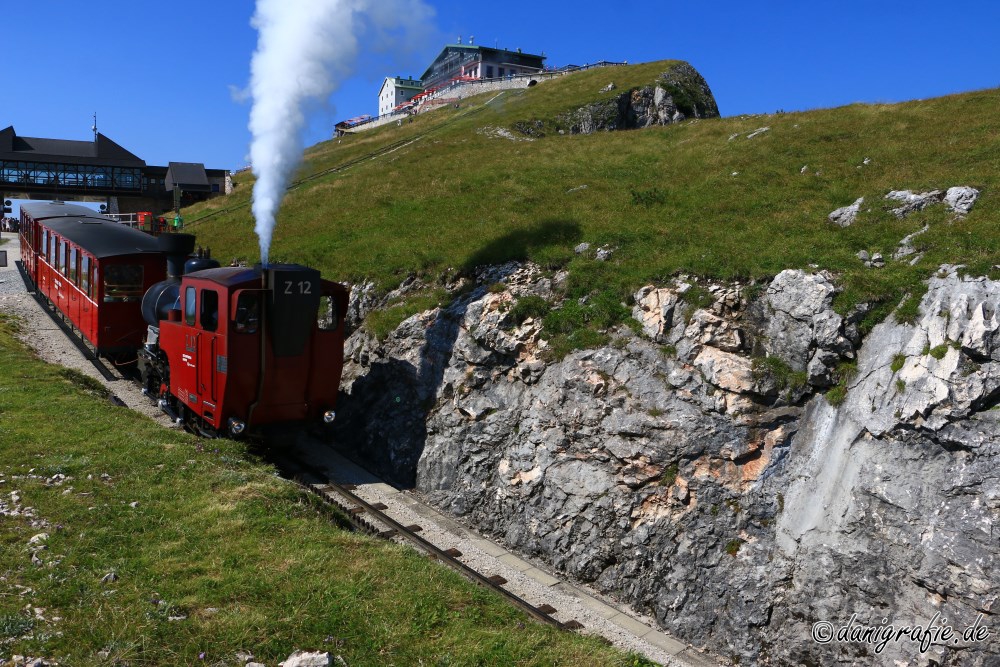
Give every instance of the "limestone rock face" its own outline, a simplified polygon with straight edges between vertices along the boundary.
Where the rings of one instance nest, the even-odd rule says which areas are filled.
[[[810,636],[815,623],[878,625],[884,617],[898,626],[930,622],[937,612],[959,631],[977,622],[993,627],[1000,589],[996,526],[1000,518],[1000,396],[1000,282],[962,276],[956,267],[945,267],[932,279],[915,324],[880,323],[861,345],[855,326],[864,309],[842,315],[831,308],[836,288],[830,275],[786,270],[764,285],[706,284],[683,278],[637,291],[633,311],[639,334],[625,326],[613,331],[610,345],[551,359],[542,322],[510,318],[516,300],[531,294],[557,301],[559,280],[533,266],[512,263],[480,273],[473,289],[448,307],[414,315],[380,344],[361,330],[352,335],[337,445],[366,460],[369,466],[509,545],[646,612],[681,639],[749,665],[872,664],[873,646],[859,643],[815,643]],[[995,641],[935,645],[924,655],[915,642],[890,642],[878,653],[877,664],[987,665],[1000,658]],[[838,407],[824,399],[833,367],[848,360],[858,366]]]
[[[808,274],[800,270],[787,270],[780,273],[769,286],[753,311],[761,330],[760,345],[768,356],[780,358],[795,371],[809,370],[811,379],[819,381],[825,370],[842,355],[850,356],[852,344],[844,335],[844,320],[833,309],[832,303],[836,290],[827,274]]]
[[[609,99],[593,103],[557,118],[557,125],[565,127],[573,134],[588,134],[598,131],[644,128],[654,125],[664,125],[691,118],[710,118],[719,116],[718,106],[710,89],[703,77],[689,63],[677,63],[661,75],[652,85],[623,92]]]

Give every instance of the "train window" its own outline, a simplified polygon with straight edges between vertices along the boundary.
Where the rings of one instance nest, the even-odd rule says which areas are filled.
[[[334,297],[327,295],[323,295],[320,299],[317,320],[317,327],[321,330],[327,331],[336,329],[338,324],[338,314]]]
[[[201,290],[201,305],[200,320],[202,329],[209,331],[216,331],[218,324],[218,293],[213,290]]]
[[[80,285],[81,289],[88,297],[92,297],[90,289],[91,284],[90,277],[90,261],[88,256],[83,255],[81,259],[80,272]]]
[[[257,332],[259,317],[259,298],[258,294],[251,292],[241,292],[237,300],[237,306],[234,321],[235,331],[239,333],[246,333],[251,334]]]
[[[58,249],[58,270],[65,276],[68,272],[68,243],[64,240],[60,242]]]
[[[54,234],[50,234],[49,238],[49,242],[47,258],[50,266],[56,266],[55,262],[56,252],[56,248],[57,240]]]
[[[68,276],[71,281],[79,287],[79,275],[77,270],[78,264],[79,250],[75,248],[71,248],[69,252],[69,272]]]
[[[139,301],[143,295],[143,267],[139,265],[108,265],[104,271],[104,302]]]
[[[184,303],[185,323],[190,326],[194,326],[196,318],[196,289],[190,286],[185,289]]]
[[[44,228],[42,230],[41,244],[41,248],[42,254],[44,254],[48,245],[48,230]]]

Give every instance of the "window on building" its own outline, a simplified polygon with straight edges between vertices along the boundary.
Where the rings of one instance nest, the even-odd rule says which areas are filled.
[[[493,76],[493,66],[487,64],[486,69],[486,78],[492,78]]]
[[[505,71],[503,67],[500,67],[498,70],[499,77],[501,78],[505,76]]]

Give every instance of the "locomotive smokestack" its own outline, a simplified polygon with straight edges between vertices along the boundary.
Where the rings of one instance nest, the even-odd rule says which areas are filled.
[[[168,279],[179,279],[184,273],[184,265],[187,258],[194,250],[195,244],[195,235],[178,233],[176,234],[164,234],[158,237],[159,246],[166,256]]]

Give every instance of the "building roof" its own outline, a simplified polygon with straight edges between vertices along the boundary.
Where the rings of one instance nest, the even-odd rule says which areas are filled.
[[[170,191],[177,187],[184,191],[210,191],[211,189],[203,163],[192,163],[170,162],[165,177],[165,190]]]
[[[44,224],[56,233],[89,252],[98,259],[116,256],[135,254],[161,253],[156,237],[113,221],[85,207],[69,204],[53,203],[21,204],[21,209],[37,220],[44,220]]]
[[[390,83],[398,89],[404,89],[422,91],[423,87],[422,81],[417,79],[397,77],[385,77],[382,85],[380,89],[380,95]]]
[[[504,56],[508,54],[515,59],[538,59],[539,65],[547,58],[543,55],[526,53],[519,50],[511,51],[507,49],[496,48],[479,45],[457,44],[451,44],[444,47],[440,53],[434,60],[421,77],[422,81],[426,82],[431,79],[434,66],[440,61],[444,60],[449,52],[462,51],[475,51],[479,53],[481,59],[487,60],[496,60],[498,56]],[[515,61],[510,64],[518,64]]]
[[[57,217],[93,218],[99,220],[109,219],[90,208],[76,204],[60,202],[26,202],[20,206],[21,210],[27,212],[34,220],[40,220]]]
[[[12,125],[0,131],[0,160],[19,160],[37,162],[48,162],[110,166],[145,167],[145,162],[101,133],[97,133],[94,141],[81,141],[17,136]]]

